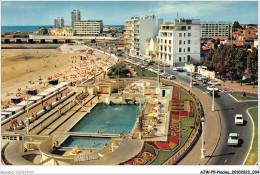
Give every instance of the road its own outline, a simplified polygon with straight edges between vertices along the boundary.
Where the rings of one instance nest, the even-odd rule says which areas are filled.
[[[253,107],[258,106],[258,101],[238,102],[231,97],[228,92],[220,92],[220,97],[216,98],[215,99],[216,110],[219,112],[221,121],[221,132],[219,141],[215,150],[212,156],[207,163],[207,165],[242,165],[247,156],[249,150],[251,145],[253,132],[253,125],[252,121],[248,115],[246,111],[249,108]],[[190,84],[190,76],[186,76],[186,72],[179,72],[173,71],[173,67],[165,67],[165,72],[175,76],[179,80],[183,83]],[[240,137],[240,145],[237,147],[231,147],[227,146],[228,135],[232,132],[238,133]],[[238,126],[234,124],[234,116],[237,114],[242,114],[245,120],[245,124],[242,126]],[[205,93],[209,94],[208,93],[205,86],[200,83],[200,85],[192,87],[197,88]],[[134,59],[131,60],[137,61],[143,63],[143,60]],[[160,66],[160,69],[164,70],[164,66]],[[159,66],[154,64],[153,67],[156,68]],[[221,91],[222,89],[220,86],[219,88]],[[253,94],[249,94],[251,95],[258,96]]]

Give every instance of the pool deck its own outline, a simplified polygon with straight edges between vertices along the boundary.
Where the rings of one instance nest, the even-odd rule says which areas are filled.
[[[121,142],[120,146],[113,152],[105,156],[100,158],[97,160],[86,161],[77,163],[74,165],[117,165],[130,159],[133,157],[134,157],[139,154],[139,153],[142,149],[144,144],[144,141],[143,140],[135,139],[123,139]],[[132,150],[130,151],[125,151],[127,150]]]

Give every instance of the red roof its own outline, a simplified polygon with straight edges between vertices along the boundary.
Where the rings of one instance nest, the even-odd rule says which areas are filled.
[[[124,45],[118,45],[118,47],[124,47]]]
[[[207,48],[203,47],[202,50],[210,50],[210,48]]]
[[[122,41],[118,44],[120,45],[124,45],[127,44],[123,41]]]
[[[227,40],[227,36],[214,36],[211,38],[216,39],[223,39]]]
[[[243,43],[237,43],[234,45],[239,46],[243,46]]]

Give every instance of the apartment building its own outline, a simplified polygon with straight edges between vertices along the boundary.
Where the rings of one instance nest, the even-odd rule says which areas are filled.
[[[163,20],[159,19],[154,16],[145,16],[140,18],[138,17],[134,17],[129,20],[125,20],[125,25],[124,40],[126,44],[125,45],[126,55],[139,57],[140,56],[145,55],[146,44],[146,40],[149,38],[157,36],[160,28],[160,26],[163,22]]]
[[[71,24],[72,28],[74,28],[74,24],[76,21],[80,21],[81,19],[81,15],[79,10],[73,10],[71,13]]]
[[[213,36],[227,36],[225,37],[230,38],[231,36],[231,23],[223,22],[205,22],[201,23],[201,38],[204,39],[212,39]]]
[[[102,33],[103,29],[103,21],[101,20],[81,20],[83,21],[78,21],[74,22],[74,25],[75,35],[88,36],[98,36]]]
[[[201,27],[199,19],[175,19],[174,23],[165,23],[161,25],[158,37],[159,51],[158,59],[162,61],[169,65],[174,66],[184,66],[186,62],[190,61],[191,58],[195,59],[200,61],[200,27]]]
[[[54,19],[54,28],[63,28],[64,26],[64,21],[63,17],[59,18],[59,17],[56,19]]]

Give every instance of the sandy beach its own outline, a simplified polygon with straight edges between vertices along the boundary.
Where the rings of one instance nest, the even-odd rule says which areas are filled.
[[[60,81],[73,81],[80,80],[83,78],[88,78],[94,72],[95,64],[99,60],[97,65],[105,68],[115,62],[115,60],[104,54],[100,52],[95,52],[91,55],[87,54],[84,46],[64,45],[57,49],[1,49],[1,97],[2,107],[10,105],[10,97],[15,96],[19,94],[18,88],[21,88],[21,96],[25,96],[25,90],[27,85],[29,89],[30,88],[37,88],[39,92],[43,91],[43,90],[48,88],[47,78],[50,77],[57,79]],[[86,57],[88,59],[85,61],[81,61],[80,56]],[[39,75],[42,79],[43,84],[39,84]],[[97,67],[95,72],[102,71],[100,67]]]

